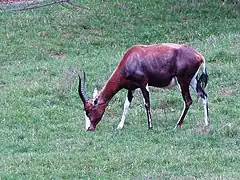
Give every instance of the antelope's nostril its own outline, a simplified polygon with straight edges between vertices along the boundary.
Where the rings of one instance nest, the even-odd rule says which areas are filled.
[[[86,130],[89,131],[95,131],[95,129],[94,128],[90,128],[90,127]]]

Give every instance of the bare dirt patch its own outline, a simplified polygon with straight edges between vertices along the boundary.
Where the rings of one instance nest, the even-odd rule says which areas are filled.
[[[25,3],[29,3],[40,2],[40,0],[0,0],[0,6],[3,5],[1,6],[8,5],[18,4]]]
[[[225,95],[232,95],[233,91],[234,90],[228,89],[222,89],[224,90],[220,90],[220,94]]]

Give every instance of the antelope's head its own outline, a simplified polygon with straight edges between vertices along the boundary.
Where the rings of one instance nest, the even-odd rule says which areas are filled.
[[[78,91],[80,98],[82,101],[84,106],[85,116],[86,126],[86,130],[90,131],[94,131],[96,127],[96,126],[100,121],[103,115],[105,110],[105,106],[101,104],[99,104],[98,95],[98,93],[96,89],[94,90],[93,97],[92,99],[88,99],[86,96],[86,76],[84,71],[84,75],[83,80],[82,82],[80,76],[79,77],[79,84]]]

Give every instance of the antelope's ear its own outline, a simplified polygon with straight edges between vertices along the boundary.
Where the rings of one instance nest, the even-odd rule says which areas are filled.
[[[93,94],[93,99],[95,99],[97,97],[98,93],[97,87],[96,89],[95,87]]]

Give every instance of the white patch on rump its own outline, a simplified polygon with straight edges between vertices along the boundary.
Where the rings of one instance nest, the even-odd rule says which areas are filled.
[[[196,78],[198,74],[199,69],[195,74],[191,80],[190,85],[192,89],[196,92],[197,92],[197,79]]]

